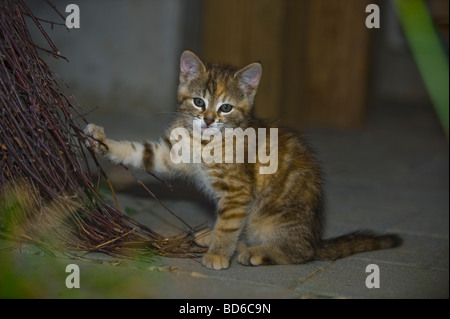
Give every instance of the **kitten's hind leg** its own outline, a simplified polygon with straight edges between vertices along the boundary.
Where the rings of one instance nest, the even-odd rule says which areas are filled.
[[[238,256],[238,262],[244,265],[253,266],[264,265],[287,264],[291,264],[292,262],[288,256],[282,252],[279,248],[275,247],[265,246],[254,246],[243,249]]]

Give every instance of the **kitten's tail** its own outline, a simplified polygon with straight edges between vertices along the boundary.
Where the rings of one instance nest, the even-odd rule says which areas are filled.
[[[334,260],[358,253],[374,250],[385,249],[397,247],[402,244],[402,240],[397,234],[388,234],[382,235],[376,234],[370,231],[357,231],[352,233],[329,239],[322,240],[320,245],[315,252],[315,259],[320,260]]]

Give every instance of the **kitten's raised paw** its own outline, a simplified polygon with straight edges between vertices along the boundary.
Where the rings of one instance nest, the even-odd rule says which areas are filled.
[[[230,266],[230,262],[229,258],[225,257],[225,256],[207,253],[203,256],[203,265],[208,268],[218,270],[226,269]]]
[[[107,149],[107,145],[105,144],[106,138],[103,127],[98,126],[94,124],[88,124],[84,130],[84,134],[88,135],[88,139],[86,141],[86,145],[91,148],[98,153],[105,153]]]
[[[196,233],[194,234],[195,238],[194,240],[195,244],[201,247],[209,247],[211,242],[211,237],[212,231],[210,230],[204,230]]]

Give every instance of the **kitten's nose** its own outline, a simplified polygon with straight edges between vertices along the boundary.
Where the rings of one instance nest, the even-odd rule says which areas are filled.
[[[206,118],[205,116],[204,121],[208,126],[212,124],[213,122],[214,124],[214,119],[210,118]]]

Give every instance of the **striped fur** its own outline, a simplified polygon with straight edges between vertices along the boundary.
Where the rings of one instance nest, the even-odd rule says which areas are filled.
[[[90,124],[86,127],[90,146],[114,162],[169,176],[186,176],[196,182],[200,189],[217,201],[217,221],[212,232],[198,237],[198,244],[210,247],[203,259],[203,265],[215,269],[228,269],[232,257],[237,250],[239,263],[248,265],[303,263],[313,259],[336,259],[355,253],[398,246],[401,241],[397,235],[379,235],[368,232],[356,232],[333,239],[322,240],[322,199],[323,195],[321,171],[316,159],[303,139],[283,128],[278,128],[278,170],[273,174],[260,174],[258,169],[263,165],[257,159],[256,163],[174,163],[169,154],[174,142],[169,139],[173,128],[184,127],[190,132],[189,144],[193,145],[193,124],[204,125],[206,117],[212,126],[223,132],[227,128],[272,128],[276,125],[255,118],[253,114],[253,103],[262,70],[258,62],[241,69],[228,65],[204,64],[192,52],[184,51],[180,63],[180,82],[178,90],[178,115],[167,133],[157,142],[117,142],[106,138],[103,128]],[[233,105],[232,111],[227,113],[221,112],[220,105],[225,103]],[[201,98],[205,107],[197,107],[194,102],[194,98]],[[204,140],[201,147],[206,147]],[[223,140],[222,148],[226,147]]]

